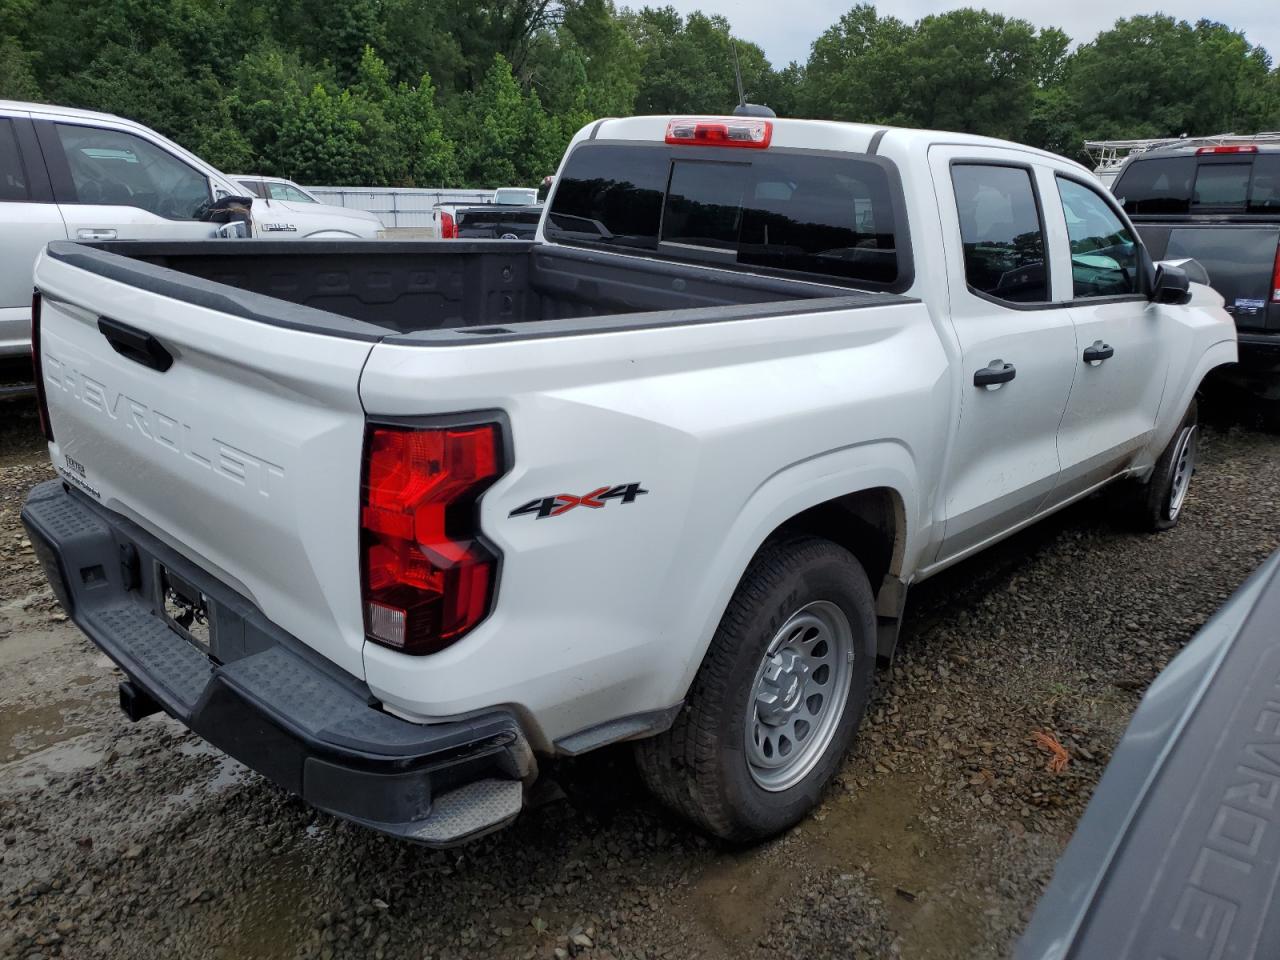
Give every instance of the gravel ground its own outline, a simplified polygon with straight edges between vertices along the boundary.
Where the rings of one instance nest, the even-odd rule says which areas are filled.
[[[117,674],[56,607],[17,520],[29,486],[51,475],[29,404],[0,408],[0,956],[299,958],[717,958],[1004,957],[1021,930],[1143,689],[1209,615],[1280,542],[1280,438],[1222,423],[1205,431],[1200,469],[1182,525],[1163,536],[1134,535],[1111,522],[1105,499],[1089,500],[914,590],[899,658],[881,677],[865,732],[820,809],[789,835],[748,851],[721,849],[661,811],[641,789],[622,748],[557,768],[547,802],[524,813],[512,829],[457,850],[434,852],[399,844],[311,811],[162,717],[130,725],[114,705]],[[1052,773],[1035,732],[1055,735],[1070,755],[1066,770]]]

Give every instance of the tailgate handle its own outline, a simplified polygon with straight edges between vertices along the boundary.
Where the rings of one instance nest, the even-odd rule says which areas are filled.
[[[123,323],[106,317],[99,317],[98,328],[111,346],[118,354],[159,372],[165,372],[173,365],[173,355],[152,335]]]

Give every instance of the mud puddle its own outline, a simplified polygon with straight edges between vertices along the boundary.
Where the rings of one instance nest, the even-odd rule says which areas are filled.
[[[816,815],[782,841],[758,850],[723,856],[705,870],[689,892],[689,912],[716,945],[731,956],[756,949],[770,927],[799,896],[802,874],[827,875],[837,884],[866,876],[898,937],[902,956],[928,960],[965,955],[982,941],[982,927],[971,918],[983,908],[959,880],[969,871],[959,849],[939,842],[926,830],[925,818],[931,816],[922,801],[921,785],[905,779],[873,782],[868,789],[829,799]]]

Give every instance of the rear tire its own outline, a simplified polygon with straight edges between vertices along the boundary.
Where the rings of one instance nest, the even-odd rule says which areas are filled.
[[[718,838],[735,842],[758,841],[795,825],[815,805],[851,743],[866,709],[876,664],[874,601],[866,574],[854,555],[829,541],[809,537],[764,546],[750,564],[730,602],[674,725],[664,733],[636,745],[640,774],[654,794],[668,806]]]
[[[1140,529],[1152,532],[1168,530],[1176,525],[1181,516],[1189,486],[1195,469],[1198,449],[1198,404],[1193,400],[1168,445],[1157,462],[1149,479],[1142,488],[1137,498],[1134,520]]]

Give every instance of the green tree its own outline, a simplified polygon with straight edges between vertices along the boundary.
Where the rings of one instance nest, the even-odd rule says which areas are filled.
[[[547,115],[536,92],[523,93],[512,71],[512,65],[498,53],[481,83],[473,93],[456,98],[449,105],[449,130],[455,134],[461,177],[468,186],[483,187],[524,184],[532,185],[554,170],[568,136],[555,119]]]
[[[354,78],[359,68],[364,50],[368,47],[381,48],[388,36],[388,25],[384,19],[378,0],[281,0],[273,6],[277,38],[290,42],[309,61],[315,63],[331,62],[340,83],[348,83]]]
[[[1267,84],[1269,62],[1263,50],[1252,46],[1242,34],[1218,23],[1203,20],[1195,25],[1163,15],[1126,18],[1078,50],[1065,79],[1066,88],[1081,109],[1081,124],[1090,136],[1103,137],[1203,135],[1234,129],[1241,131],[1256,129],[1265,110],[1255,92]]]
[[[921,19],[905,44],[901,70],[907,77],[903,112],[920,126],[982,134],[1018,140],[1023,137],[1031,111],[1036,84],[1039,48],[1035,29],[1029,22],[979,10],[963,9]]]
[[[279,172],[303,183],[345,184],[359,184],[368,182],[368,159],[363,140],[363,132],[349,93],[332,96],[323,85],[317,84],[307,96],[296,102],[283,121],[276,153]]]
[[[814,42],[798,97],[804,115],[817,118],[876,123],[911,123],[913,118],[905,114],[907,70],[902,60],[904,48],[912,29],[895,17],[880,17],[871,4],[859,4],[845,14]]]
[[[403,164],[392,183],[405,186],[446,186],[457,182],[459,177],[456,144],[445,135],[443,118],[435,103],[435,89],[428,74],[424,74],[415,87],[401,82],[387,108],[387,119],[394,125],[399,142],[399,153]]]
[[[619,10],[612,0],[250,0],[0,0],[0,95],[99,109],[137,118],[219,166],[343,183],[432,185],[534,183],[553,168],[572,133],[594,118],[635,113],[727,113],[736,103],[731,25],[725,17],[679,13],[670,6]],[[786,115],[958,129],[1000,135],[1075,155],[1083,138],[1280,129],[1280,77],[1265,52],[1231,27],[1205,19],[1193,24],[1166,16],[1138,16],[1121,21],[1072,53],[1065,33],[978,9],[958,9],[909,24],[863,3],[852,7],[816,39],[807,62],[774,69],[757,46],[736,40],[747,96]]]
[[[384,0],[382,5],[384,24],[384,41],[378,48],[396,82],[417,83],[423,75],[430,74],[435,84],[450,95],[467,72],[467,61],[458,38],[453,33],[448,4],[419,0]]]
[[[637,13],[624,14],[624,20],[640,51],[642,66],[635,107],[638,113],[729,113],[738,101],[733,62],[733,39],[728,21],[720,16],[709,17],[697,12],[683,18],[673,7],[655,8],[645,7]],[[749,97],[758,101],[769,86],[771,68],[760,47],[737,39],[737,51],[745,89]]]
[[[35,101],[40,99],[41,92],[32,67],[33,55],[24,50],[14,37],[0,35],[0,99]]]
[[[234,69],[228,103],[232,123],[251,146],[254,156],[242,169],[267,174],[284,175],[286,171],[281,158],[282,133],[286,120],[318,84],[336,90],[336,82],[330,74],[302,63],[296,52],[283,50],[267,39],[244,56]]]
[[[438,0],[448,31],[456,41],[462,54],[463,68],[456,77],[460,92],[473,90],[483,81],[496,55],[501,55],[512,67],[514,72],[522,75],[534,41],[541,33],[555,28],[561,17],[561,8],[555,0],[488,0],[484,3],[477,3],[472,0]]]
[[[641,76],[643,56],[637,44],[620,19],[611,0],[575,0],[564,5],[562,28],[557,33],[572,39],[571,49],[581,59],[585,73],[585,104],[582,112],[591,119],[609,116],[625,116],[634,112]]]
[[[510,62],[500,54],[496,54],[490,67],[474,92],[456,99],[452,103],[451,128],[457,131],[459,147],[458,158],[464,182],[473,186],[493,186],[517,183],[517,157],[527,135],[525,99],[513,74]]]

